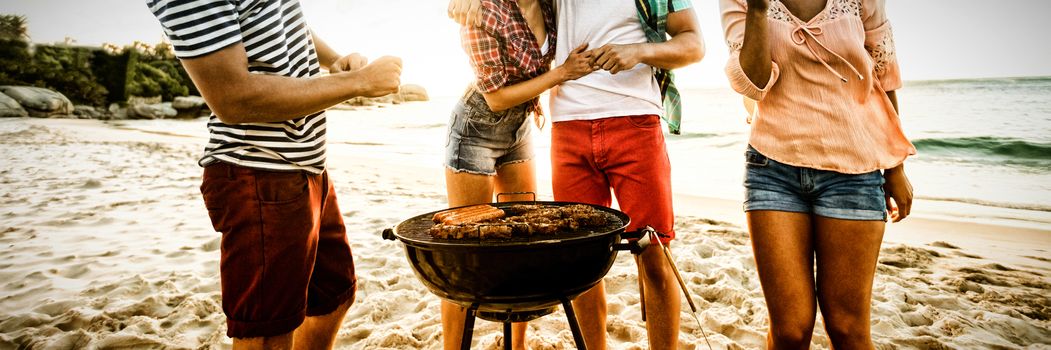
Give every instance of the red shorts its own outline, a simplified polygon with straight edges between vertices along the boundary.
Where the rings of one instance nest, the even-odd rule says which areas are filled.
[[[305,317],[328,314],[353,297],[356,283],[351,251],[332,183],[327,174],[313,175],[303,172],[273,172],[217,163],[205,168],[201,189],[214,229],[222,233],[220,273],[221,277],[223,310],[227,317],[228,336],[235,338],[268,337],[289,333],[300,325]]]
[[[551,148],[553,192],[555,201],[568,201],[607,206],[611,205],[611,188],[620,207],[631,219],[628,231],[650,226],[660,233],[668,235],[661,240],[667,244],[675,236],[670,173],[671,168],[659,117],[655,115],[644,115],[607,118],[595,120],[566,121],[553,123]]]

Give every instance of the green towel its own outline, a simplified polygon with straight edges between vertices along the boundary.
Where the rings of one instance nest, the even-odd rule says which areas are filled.
[[[649,42],[654,43],[666,42],[668,38],[666,27],[669,13],[690,8],[693,4],[688,0],[636,0],[638,14]],[[667,123],[671,134],[681,134],[681,117],[682,111],[680,94],[674,83],[674,76],[673,71],[654,67],[654,76],[660,88],[665,112],[663,118]]]

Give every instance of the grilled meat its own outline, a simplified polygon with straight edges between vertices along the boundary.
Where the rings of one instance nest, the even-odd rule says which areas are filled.
[[[504,239],[537,235],[553,235],[559,233],[574,232],[591,227],[600,227],[608,225],[612,219],[610,214],[588,205],[579,204],[560,206],[519,204],[510,206],[502,210],[489,205],[481,205],[440,212],[436,214],[433,219],[436,223],[429,231],[432,237],[444,239],[460,239],[477,238],[486,239],[497,238]]]

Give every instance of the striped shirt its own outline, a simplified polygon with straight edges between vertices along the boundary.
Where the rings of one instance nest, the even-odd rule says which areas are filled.
[[[320,65],[309,29],[303,17],[298,0],[146,0],[150,9],[160,22],[174,49],[176,56],[183,59],[204,56],[238,43],[243,43],[247,55],[249,73],[268,74],[300,78],[309,78],[320,74]],[[212,113],[208,123],[210,139],[199,164],[203,166],[218,162],[265,170],[292,171],[303,170],[317,175],[324,170],[326,121],[324,111],[282,122],[225,124]]]

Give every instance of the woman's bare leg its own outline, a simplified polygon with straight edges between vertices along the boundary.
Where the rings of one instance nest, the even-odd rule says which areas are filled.
[[[495,191],[494,196],[499,193],[522,192],[531,192],[536,193],[536,172],[534,163],[531,159],[522,162],[507,164],[497,169],[497,175],[495,179]],[[525,201],[534,199],[533,195],[517,195],[513,196],[500,196],[499,201]]]
[[[884,221],[854,221],[817,217],[815,223],[817,270],[817,290],[819,303],[826,330],[833,347],[838,350],[873,349],[870,331],[870,318],[871,294],[875,270],[884,231]]]
[[[523,192],[531,192],[536,193],[536,182],[535,167],[532,160],[528,160],[523,162],[508,164],[498,168],[498,173],[495,180],[495,195],[500,193]],[[512,345],[514,350],[525,350],[526,332],[528,323],[524,322],[517,322],[512,324]],[[500,196],[499,201],[521,201],[532,200],[536,197],[532,195],[513,195],[511,196]]]
[[[774,350],[785,349],[808,349],[813,331],[816,309],[816,299],[814,293],[813,260],[814,254],[811,217],[807,214],[773,211],[751,211],[746,214],[755,258],[759,275],[770,317],[770,329],[768,335],[768,349]]]
[[[463,172],[457,173],[447,168],[445,173],[449,208],[453,207],[492,202],[494,181],[492,176],[480,175]],[[459,350],[466,316],[466,309],[456,304],[443,300],[441,300],[441,310],[444,350]]]

